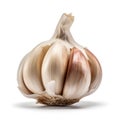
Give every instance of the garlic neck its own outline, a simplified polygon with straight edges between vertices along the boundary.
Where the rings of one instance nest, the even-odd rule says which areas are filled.
[[[60,39],[64,41],[66,41],[72,45],[78,47],[79,48],[83,48],[83,47],[79,45],[79,44],[75,42],[70,31],[70,28],[74,20],[74,16],[73,16],[70,14],[66,14],[64,13],[61,17],[59,21],[54,34],[52,38],[53,39]]]
[[[63,14],[61,17],[61,19],[59,21],[54,34],[52,38],[55,39],[59,39],[64,40],[69,42],[71,39],[71,37],[70,28],[74,20],[74,17],[70,14]]]
[[[88,59],[88,58],[83,48],[84,48],[84,47],[80,45],[74,40],[70,31],[70,28],[74,20],[74,16],[73,16],[70,14],[66,14],[64,13],[61,17],[59,21],[54,34],[51,40],[53,41],[51,42],[58,40],[66,41],[68,43],[72,46],[76,47],[76,48],[80,49],[87,59]]]

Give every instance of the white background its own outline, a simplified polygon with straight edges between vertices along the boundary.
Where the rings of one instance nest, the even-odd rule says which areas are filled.
[[[120,42],[120,1],[118,0],[0,0],[0,83],[0,119],[6,120],[19,119],[38,120],[49,119],[53,120],[70,119],[82,119],[86,120],[88,119],[97,120],[108,119],[113,119],[117,120],[120,119],[119,108],[120,110]],[[21,94],[17,88],[17,72],[18,66],[23,56],[39,43],[46,40],[49,40],[53,34],[57,23],[60,17],[64,12],[71,13],[75,16],[75,20],[71,28],[71,31],[75,40],[80,44],[90,49],[98,58],[102,66],[103,71],[103,75],[102,82],[98,90],[92,95],[82,99],[80,102],[72,106],[66,107],[48,107],[35,104],[35,100],[30,99],[26,98]]]

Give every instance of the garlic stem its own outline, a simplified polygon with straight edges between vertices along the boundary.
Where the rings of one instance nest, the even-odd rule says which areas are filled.
[[[64,40],[68,42],[74,46],[76,46],[78,48],[84,48],[81,46],[77,43],[75,41],[72,36],[71,31],[70,33],[70,28],[74,20],[74,16],[73,16],[70,14],[66,14],[64,13],[61,17],[59,21],[54,34],[52,38],[53,39],[59,39]]]
[[[67,33],[71,34],[69,30],[74,20],[74,17],[70,14],[63,14],[60,19],[57,26],[54,34],[52,38],[56,38],[69,41],[69,36],[70,35],[66,34]]]

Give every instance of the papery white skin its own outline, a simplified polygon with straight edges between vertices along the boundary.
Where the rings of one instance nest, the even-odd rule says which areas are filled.
[[[42,43],[37,46],[23,58],[18,70],[18,87],[22,93],[24,95],[27,97],[34,98],[38,100],[38,102],[49,105],[67,105],[72,104],[79,101],[82,98],[96,91],[96,90],[99,86],[101,82],[102,76],[102,72],[100,64],[95,56],[87,49],[81,46],[77,43],[74,40],[69,30],[73,22],[74,18],[71,14],[63,14],[57,26],[54,34],[52,38],[48,41]]]

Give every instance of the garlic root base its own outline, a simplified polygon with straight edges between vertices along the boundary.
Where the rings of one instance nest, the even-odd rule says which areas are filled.
[[[78,100],[80,99],[67,99],[61,96],[49,96],[47,93],[43,95],[37,99],[37,104],[41,103],[44,104],[48,105],[49,106],[65,106],[73,104],[80,101]]]

